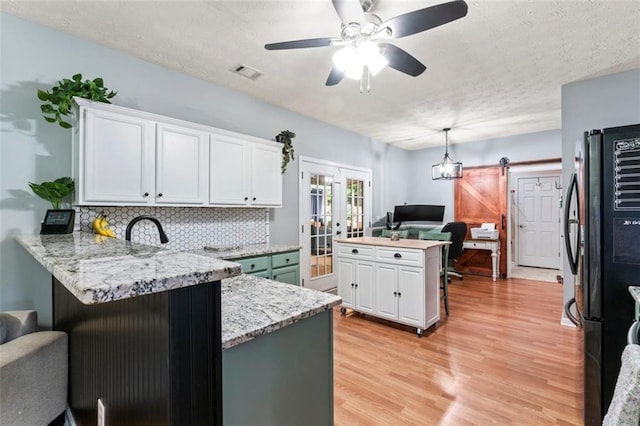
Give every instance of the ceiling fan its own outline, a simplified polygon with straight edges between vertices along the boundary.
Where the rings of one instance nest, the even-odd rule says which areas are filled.
[[[333,55],[333,66],[325,84],[331,86],[338,84],[345,76],[357,80],[362,78],[364,72],[375,75],[387,65],[403,73],[416,77],[425,71],[426,66],[406,51],[387,41],[408,36],[431,29],[466,16],[468,8],[464,0],[457,0],[412,11],[384,21],[370,11],[374,0],[332,0],[333,5],[342,22],[340,38],[330,37],[298,40],[266,44],[266,50],[276,50],[336,46],[343,47]]]

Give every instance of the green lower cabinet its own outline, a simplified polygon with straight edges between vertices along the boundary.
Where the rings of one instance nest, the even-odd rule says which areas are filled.
[[[278,268],[272,270],[272,279],[276,281],[295,285],[299,285],[300,280],[300,276],[299,265],[293,265],[293,266]]]
[[[300,285],[299,255],[299,250],[287,252],[279,253],[268,255],[236,259],[229,259],[242,265],[242,272],[245,273],[294,285]]]

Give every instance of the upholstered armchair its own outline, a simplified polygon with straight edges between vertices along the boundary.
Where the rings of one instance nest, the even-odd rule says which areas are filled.
[[[67,402],[68,352],[68,341],[66,333],[55,331],[37,331],[37,313],[33,311],[13,311],[0,313],[0,424],[4,426],[17,425],[47,425],[65,411]]]

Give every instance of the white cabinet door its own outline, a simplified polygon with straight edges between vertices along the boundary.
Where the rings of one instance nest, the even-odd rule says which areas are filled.
[[[280,171],[281,152],[277,147],[255,143],[224,135],[216,135],[212,137],[210,159],[210,188],[209,203],[213,205],[230,206],[280,207],[282,203],[282,177]]]
[[[369,262],[356,262],[356,306],[359,311],[367,313],[374,313],[374,289],[375,277],[374,264]]]
[[[397,288],[397,267],[391,265],[377,264],[376,267],[376,290],[375,294],[376,300],[376,314],[381,317],[394,320],[397,319],[398,311]]]
[[[209,133],[189,128],[158,123],[156,130],[156,185],[155,202],[159,204],[182,204],[201,205],[207,202],[208,159],[209,151]]]
[[[212,135],[210,154],[210,186],[209,203],[215,205],[234,206],[242,206],[249,205],[251,187],[249,181],[251,177],[249,170],[251,162],[251,147],[244,141],[232,137]]]
[[[86,110],[84,134],[80,139],[79,204],[145,204],[153,202],[155,189],[154,180],[155,155],[154,144],[154,123],[144,119],[98,110]]]
[[[398,320],[406,324],[418,327],[422,327],[424,323],[424,311],[425,307],[424,290],[424,278],[423,269],[403,266],[398,266]]]
[[[338,296],[342,298],[342,307],[354,308],[355,306],[354,290],[355,276],[355,265],[356,261],[340,258],[342,259],[338,259],[338,284],[337,288],[338,292]]]
[[[280,207],[282,204],[282,185],[281,162],[281,150],[276,147],[265,145],[253,144],[252,148],[251,187],[251,204],[255,206]]]

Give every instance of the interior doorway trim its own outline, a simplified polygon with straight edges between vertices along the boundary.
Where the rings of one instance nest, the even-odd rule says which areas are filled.
[[[518,245],[516,240],[517,232],[513,232],[514,223],[512,217],[513,196],[517,190],[517,184],[518,178],[531,177],[538,177],[559,176],[562,184],[562,165],[560,160],[552,162],[537,162],[533,164],[513,165],[510,164],[508,168],[507,199],[507,277],[511,277],[514,259],[513,250],[514,252],[514,244]],[[560,238],[560,247],[562,247],[563,239],[562,231],[558,237]],[[559,262],[560,275],[562,272],[562,262]],[[563,191],[561,187],[560,200],[563,200]],[[562,229],[562,223],[559,223],[560,229]],[[562,221],[562,214],[559,219]]]

